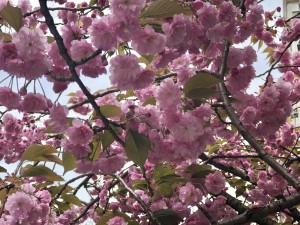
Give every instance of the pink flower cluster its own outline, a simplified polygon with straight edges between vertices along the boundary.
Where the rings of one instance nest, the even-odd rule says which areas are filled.
[[[0,219],[0,224],[23,224],[46,225],[55,225],[54,220],[56,216],[53,210],[50,208],[51,196],[49,192],[45,190],[41,190],[43,191],[38,191],[34,193],[16,192],[7,197],[7,201],[4,208],[5,212],[2,215]]]
[[[0,87],[0,105],[5,106],[8,110],[14,109],[18,109],[19,111],[26,112],[35,112],[46,111],[52,106],[52,102],[41,94],[27,93],[22,96],[18,93],[13,92],[10,88],[6,87]]]
[[[30,117],[26,114],[24,114],[23,118],[19,119],[15,118],[11,113],[7,113],[2,118],[3,122],[0,126],[0,159],[5,159],[6,163],[11,163],[15,162],[20,159],[23,153],[27,147],[33,144],[39,143],[47,137],[43,132],[45,128],[40,128],[35,125],[35,119]]]

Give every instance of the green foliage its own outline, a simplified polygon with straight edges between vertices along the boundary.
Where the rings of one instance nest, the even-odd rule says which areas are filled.
[[[108,105],[104,105],[100,106],[100,110],[105,117],[110,118],[115,117],[119,117],[121,113],[121,109],[119,107],[115,105],[111,105],[107,104]]]
[[[143,103],[143,106],[150,105],[156,105],[156,99],[153,97],[149,98]]]
[[[160,210],[153,213],[154,215],[162,225],[178,225],[182,220],[182,219],[177,213],[172,210],[168,209],[164,209],[166,210]]]
[[[50,145],[42,145],[34,144],[30,146],[29,146],[23,154],[21,158],[21,162],[28,161],[40,161],[53,162],[61,165],[64,163],[55,155],[53,154],[57,153],[57,149]]]
[[[71,194],[66,194],[61,196],[64,201],[71,204],[78,206],[82,206],[82,203],[81,202],[75,195]]]
[[[174,1],[168,0],[157,0],[150,4],[143,12],[142,12],[140,17],[143,18],[149,17],[150,18],[164,18],[171,17],[176,14],[182,14],[180,13],[186,14],[190,14],[190,10],[189,8],[182,5],[177,1],[173,0]]]
[[[0,12],[0,17],[1,17],[13,28],[17,31],[19,31],[22,26],[22,22],[23,18],[21,9],[17,7],[14,7],[12,6],[8,3]]]
[[[2,32],[0,32],[0,40],[4,41],[5,42],[11,42],[12,40],[12,36],[10,34]]]
[[[136,189],[148,191],[148,185],[146,181],[144,180],[137,180],[132,182],[133,189],[138,190]]]
[[[35,177],[40,176],[47,177],[46,181],[64,181],[64,179],[60,176],[58,175],[50,169],[44,166],[40,165],[36,166],[33,166],[28,169],[23,173],[22,172],[22,177]]]
[[[172,196],[177,186],[181,184],[186,182],[186,179],[176,174],[176,170],[169,165],[167,164],[162,164],[162,163],[155,166],[154,171],[152,177],[155,183],[155,187],[156,191],[154,197],[154,199],[158,198],[161,196],[169,198]]]
[[[112,134],[108,131],[107,130],[103,132],[102,140],[102,144],[104,149],[108,148],[115,140],[115,139]]]
[[[98,3],[98,0],[90,0],[89,5],[90,6],[92,6]]]
[[[207,72],[198,72],[196,75],[187,80],[185,84],[184,85],[183,91],[186,97],[189,98],[193,99],[202,98],[206,98],[216,93],[216,90],[212,89],[217,84],[222,82],[222,80],[218,78]]]
[[[150,142],[148,138],[144,135],[137,132],[131,129],[130,128],[125,138],[125,151],[127,155],[128,159],[132,161],[142,168],[144,168],[143,167],[148,156],[148,151],[150,148]]]
[[[68,172],[69,171],[74,170],[72,169],[76,168],[76,159],[73,155],[73,154],[69,152],[65,152],[65,150],[62,154],[62,159],[64,170],[64,174]]]
[[[7,169],[1,166],[0,167],[0,173],[6,173],[7,171]]]
[[[91,154],[89,155],[89,159],[92,161],[98,160],[101,152],[101,141],[102,137],[101,139],[101,134],[98,134],[94,135],[92,142],[91,141],[90,146],[92,150]]]
[[[211,166],[204,164],[201,165],[197,164],[191,164],[191,165],[187,167],[185,172],[190,173],[192,173],[192,177],[195,178],[205,178],[209,173],[213,173],[213,171],[211,167]]]

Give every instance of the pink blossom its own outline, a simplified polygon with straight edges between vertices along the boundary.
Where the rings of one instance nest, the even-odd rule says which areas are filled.
[[[180,186],[179,193],[179,197],[182,202],[188,205],[195,205],[200,201],[201,201],[202,196],[203,196],[200,190],[196,188],[189,182],[187,184],[181,187]]]
[[[2,121],[4,125],[4,128],[6,132],[14,132],[15,129],[17,125],[17,120],[14,116],[9,113],[6,113],[3,117]]]
[[[111,64],[110,69],[109,68],[111,74],[110,76],[110,80],[112,84],[116,86],[122,90],[126,90],[132,87],[134,82],[136,82],[141,74],[141,68],[138,63],[138,58],[134,55],[119,55],[111,59],[110,64]]]
[[[132,84],[134,88],[135,89],[137,90],[145,88],[153,82],[155,78],[155,72],[153,70],[143,69],[138,76],[138,77],[134,83]]]
[[[76,60],[81,60],[79,59],[84,58],[88,56],[92,53],[93,53],[93,49],[92,45],[85,40],[75,40],[71,42],[71,46],[70,51],[72,58]]]
[[[182,14],[178,15],[173,16],[173,20],[171,24],[165,23],[163,24],[162,28],[165,34],[166,34],[167,42],[166,44],[169,46],[174,46],[179,44],[183,42],[186,35],[187,35],[186,30],[187,32],[187,26],[188,26],[190,21],[189,21],[188,17],[187,17]]]
[[[241,118],[241,122],[244,124],[250,124],[254,122],[257,114],[257,109],[251,106],[247,107],[243,112]]]
[[[89,144],[91,141],[93,137],[93,131],[86,125],[81,121],[79,120],[73,120],[73,126],[67,129],[66,134],[68,137],[71,143],[77,145],[82,145]]]
[[[34,202],[32,198],[28,195],[22,192],[17,192],[9,196],[5,205],[5,209],[8,211],[11,216],[15,217],[15,219],[23,220],[30,216],[29,213],[32,209],[34,206]]]
[[[63,132],[68,128],[67,121],[68,108],[59,104],[55,105],[54,104],[52,108],[50,108],[50,118],[49,123],[53,128],[56,132],[62,133]]]
[[[118,216],[115,217],[111,219],[107,222],[107,225],[128,225],[127,221],[126,223],[125,221],[122,217]]]
[[[44,111],[48,109],[48,104],[47,100],[43,95],[39,94],[37,94],[29,93],[25,95],[23,99],[20,103],[21,107],[21,110],[25,112],[35,112]]]
[[[144,0],[109,0],[113,14],[120,16],[131,14],[135,16],[137,16],[139,15],[141,10],[145,5],[146,1]]]
[[[32,6],[30,1],[26,0],[19,0],[18,3],[18,7],[21,8],[23,14],[24,14],[32,10]]]
[[[93,23],[88,30],[90,32],[92,44],[97,48],[104,50],[104,51],[115,50],[117,46],[117,38],[114,32],[113,27],[110,23],[110,21],[108,17],[103,17],[99,20],[94,20]]]
[[[204,3],[202,7],[198,10],[197,11],[198,18],[199,22],[203,27],[207,29],[212,27],[217,24],[218,20],[218,17],[219,13],[215,6],[214,6],[209,3]]]
[[[116,172],[121,170],[125,163],[125,158],[118,155],[114,155],[106,158],[100,158],[98,162],[98,166],[101,173],[106,174],[112,174],[116,173]]]
[[[155,97],[157,101],[158,106],[163,109],[165,109],[171,107],[175,107],[179,105],[180,104],[181,96],[181,92],[179,88],[174,82],[172,79],[173,78],[168,78],[161,82],[160,86],[156,89],[155,93]]]
[[[8,108],[6,109],[17,109],[19,107],[19,103],[21,99],[20,95],[12,91],[10,88],[6,87],[0,87],[0,104],[6,107]]]
[[[180,119],[180,120],[176,122],[172,128],[172,132],[174,137],[176,140],[184,142],[191,143],[197,140],[204,132],[204,128],[202,123],[197,118],[193,116],[189,113],[185,113]]]
[[[13,38],[12,42],[14,43],[21,58],[25,59],[35,57],[36,55],[40,55],[44,53],[44,52],[48,46],[47,39],[43,32],[38,28],[32,30],[28,29],[30,28],[22,27],[19,31]]]
[[[156,54],[162,52],[164,49],[166,42],[165,36],[159,33],[156,33],[153,28],[149,25],[146,25],[145,27],[136,34],[134,36],[132,42],[132,47],[140,54]]]
[[[205,181],[205,186],[208,191],[213,194],[218,194],[223,190],[225,189],[225,178],[222,173],[223,172],[217,171],[214,173],[212,173],[206,176]]]
[[[115,34],[118,36],[118,40],[121,42],[122,41],[130,41],[131,39],[141,28],[140,24],[137,18],[130,14],[131,15],[121,16],[115,16],[110,18],[111,20],[111,26],[114,27]]]
[[[66,140],[68,141],[66,141],[62,143],[64,150],[65,150],[72,153],[76,158],[80,159],[88,156],[88,155],[91,151],[91,149],[89,145],[75,144],[73,142]]]

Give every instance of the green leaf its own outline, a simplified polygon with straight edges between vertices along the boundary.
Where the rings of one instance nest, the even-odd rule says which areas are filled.
[[[107,149],[115,140],[115,139],[111,133],[109,131],[105,130],[103,133],[102,138],[102,145],[104,149]]]
[[[75,195],[71,194],[65,194],[67,195],[62,195],[62,199],[66,202],[73,204],[73,205],[82,206],[82,203],[80,201]]]
[[[202,88],[207,89],[213,87],[219,83],[223,82],[222,81],[221,79],[217,78],[208,72],[196,72],[198,73],[194,76],[188,79],[184,85],[183,92],[186,93],[192,90]]]
[[[144,180],[137,180],[132,182],[132,187],[133,185],[134,190],[138,189],[147,191],[148,189],[148,185],[146,181]]]
[[[72,169],[76,168],[76,159],[73,155],[73,154],[69,152],[65,152],[65,150],[62,154],[62,158],[64,170],[64,174],[69,171],[74,170]]]
[[[104,106],[100,106],[100,110],[104,116],[108,118],[115,117],[119,117],[121,113],[121,109],[118,106],[114,105],[102,105]]]
[[[0,173],[6,173],[7,171],[7,169],[1,166],[0,167]]]
[[[92,161],[98,160],[101,152],[101,134],[98,134],[94,135],[92,143],[90,144],[92,151],[90,155],[89,154],[89,159]]]
[[[170,166],[171,165],[161,163],[159,164],[157,164],[154,169],[153,175],[153,179],[156,183],[160,178],[161,177],[168,175],[175,174],[175,169]]]
[[[238,197],[244,194],[246,190],[246,187],[244,186],[241,187],[236,190],[236,197]]]
[[[96,224],[97,225],[107,225],[107,222],[111,219],[117,216],[122,217],[125,221],[126,223],[127,221],[128,225],[137,225],[139,224],[135,221],[131,220],[131,218],[127,215],[124,213],[116,211],[110,211],[108,212],[107,212],[103,215],[102,215]]]
[[[43,145],[33,144],[26,149],[21,158],[21,162],[24,162],[25,160],[30,161],[51,161],[46,157],[54,153],[57,153],[57,149],[50,145]]]
[[[195,88],[193,89],[192,89],[186,92],[185,95],[188,98],[192,99],[203,98],[207,98],[217,93],[218,92],[212,89],[204,88]]]
[[[153,2],[142,12],[140,17],[143,18],[149,17],[152,18],[164,18],[171,17],[176,14],[182,14],[180,13],[186,14],[190,14],[190,9],[187,7],[182,6],[178,1],[173,0],[157,0]]]
[[[197,164],[192,164],[186,168],[185,172],[190,173],[192,173],[194,178],[205,178],[208,174],[213,172],[211,168],[211,166],[204,164],[201,165]]]
[[[178,183],[186,182],[186,178],[183,177],[179,175],[175,174],[171,174],[167,175],[160,177],[158,181],[157,180],[157,184],[167,183],[171,184]]]
[[[153,55],[141,55],[138,60],[140,64],[141,63],[148,65],[153,61],[154,57]]]
[[[263,45],[263,41],[261,40],[259,40],[258,45],[258,50],[260,50],[260,49]]]
[[[148,156],[148,151],[150,148],[150,143],[149,139],[145,136],[137,132],[130,129],[129,130],[125,138],[125,151],[127,155],[128,159],[132,161],[138,165],[142,168],[143,168],[145,162]]]
[[[173,195],[174,189],[173,191],[172,185],[171,185],[168,183],[163,183],[159,185],[158,191],[157,193],[167,198],[171,198]]]
[[[127,98],[135,96],[135,94],[133,90],[132,89],[128,91],[124,94],[123,92],[117,95],[117,97],[116,97],[118,101],[121,101]]]
[[[178,225],[182,220],[182,219],[177,213],[172,210],[168,209],[164,209],[166,210],[160,210],[153,213],[154,215],[154,217],[156,217],[162,225]]]
[[[98,0],[90,0],[89,5],[89,6],[93,6],[98,3]]]
[[[50,44],[54,42],[55,40],[56,39],[52,36],[47,36],[47,42]]]
[[[59,191],[60,193],[63,188],[64,190],[62,191],[62,195],[64,195],[69,192],[74,190],[75,189],[70,186],[66,186],[66,188],[64,184],[61,185],[56,186],[52,186],[48,188],[48,189],[53,197],[59,193]]]
[[[40,160],[43,161],[47,161],[56,163],[60,165],[64,165],[63,164],[62,160],[57,156],[55,155],[45,155],[42,157],[46,160]]]
[[[64,179],[48,168],[44,166],[40,165],[41,166],[34,166],[26,170],[22,175],[24,177],[32,177],[41,176],[45,176],[47,177],[47,181],[64,181]]]
[[[12,27],[17,31],[19,31],[22,26],[22,18],[23,20],[22,12],[20,8],[11,6],[9,3],[0,11],[0,16]]]
[[[0,205],[3,206],[5,204],[8,192],[8,190],[9,189],[5,188],[1,190],[0,191]]]
[[[71,207],[69,203],[56,201],[55,203],[58,207],[59,211],[63,212],[71,208]]]
[[[150,104],[151,105],[156,105],[156,99],[153,97],[148,98],[145,102],[144,102],[142,106],[145,106]]]
[[[12,40],[12,36],[10,34],[2,32],[0,32],[0,39],[5,42],[11,42]]]

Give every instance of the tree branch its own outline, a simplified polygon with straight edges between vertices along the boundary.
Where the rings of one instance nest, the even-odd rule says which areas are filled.
[[[144,210],[144,211],[148,216],[150,220],[156,224],[161,225],[161,224],[153,214],[153,213],[150,209],[140,197],[132,190],[120,176],[116,175],[113,176],[120,181],[124,186],[126,189],[133,197],[141,206]]]
[[[300,203],[300,193],[297,193],[297,194],[289,196],[285,198],[275,201],[271,203],[266,206],[257,208],[250,209],[245,211],[241,214],[237,216],[221,222],[217,223],[217,225],[225,225],[244,224],[253,221],[257,221],[262,219],[266,219],[264,217],[268,216],[277,212],[282,211],[285,209],[288,209]],[[276,223],[271,223],[274,224]]]
[[[88,100],[91,104],[95,111],[97,116],[101,119],[105,126],[110,132],[113,136],[116,141],[121,145],[124,147],[125,143],[112,128],[110,125],[109,120],[104,116],[100,110],[100,108],[97,104],[94,99],[94,96],[90,93],[81,80],[78,75],[75,68],[76,64],[72,59],[68,53],[67,49],[64,44],[63,40],[57,29],[55,25],[52,17],[49,11],[47,4],[47,0],[39,0],[41,13],[44,15],[45,19],[50,31],[55,39],[59,49],[59,51],[61,55],[65,60],[69,68],[71,74],[76,83],[78,84],[82,91],[86,96]]]

